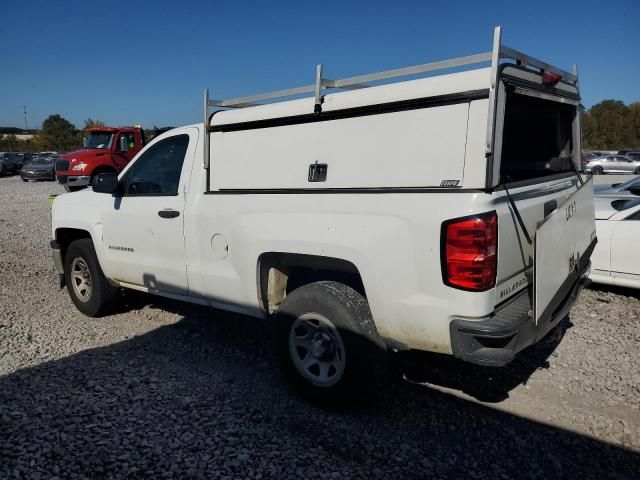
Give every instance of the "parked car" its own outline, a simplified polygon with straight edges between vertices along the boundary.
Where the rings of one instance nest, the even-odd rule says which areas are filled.
[[[31,160],[24,165],[20,172],[21,179],[25,182],[32,180],[55,180],[55,158],[42,157],[44,158],[38,158]]]
[[[595,199],[596,228],[598,241],[592,257],[592,269],[590,273],[590,278],[593,282],[614,285],[636,288],[640,288],[640,251],[638,247],[640,240],[640,198],[617,198],[602,197]]]
[[[13,152],[0,152],[0,177],[11,173],[15,174],[18,171],[19,167],[18,168],[19,163],[18,154]]]
[[[590,173],[594,175],[598,175],[606,173],[631,173],[640,174],[640,160],[635,160],[630,157],[622,155],[607,155],[592,160],[587,163],[584,168],[585,172]]]
[[[600,156],[594,153],[582,153],[581,156],[581,171],[585,171],[586,167],[586,166],[589,162],[594,160],[598,158]]]
[[[623,183],[617,183],[608,185],[604,184],[594,186],[594,196],[598,197],[617,198],[635,198],[640,196],[640,177],[635,177]]]

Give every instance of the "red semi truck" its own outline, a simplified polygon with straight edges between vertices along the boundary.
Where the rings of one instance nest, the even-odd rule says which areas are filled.
[[[55,170],[57,182],[65,187],[66,191],[74,191],[90,185],[94,176],[101,173],[119,173],[145,145],[146,141],[143,129],[138,126],[133,127],[98,127],[86,129],[87,134],[84,140],[84,148],[63,155],[56,161]]]

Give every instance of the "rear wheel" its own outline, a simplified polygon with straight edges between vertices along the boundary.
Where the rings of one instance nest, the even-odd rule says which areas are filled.
[[[28,179],[24,178],[22,178],[23,183],[24,182],[28,182]]]
[[[86,315],[93,317],[99,316],[108,305],[117,291],[106,279],[99,264],[91,239],[83,238],[70,243],[65,256],[65,279],[68,291],[72,301],[79,310]]]
[[[331,403],[362,395],[386,380],[387,366],[386,346],[378,334],[366,299],[352,288],[339,282],[321,281],[302,286],[289,294],[276,314],[274,343],[276,355],[285,375],[295,389],[308,398],[323,403]]]
[[[595,166],[597,167],[593,167],[591,171],[593,175],[599,175],[603,174],[603,168],[599,166]]]

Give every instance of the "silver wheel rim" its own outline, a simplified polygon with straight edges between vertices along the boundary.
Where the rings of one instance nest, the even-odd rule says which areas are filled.
[[[71,272],[70,272],[72,287],[77,298],[83,302],[88,302],[91,296],[92,288],[91,274],[85,260],[81,257],[77,257],[72,261],[71,268]]]
[[[298,372],[308,381],[316,386],[327,387],[335,385],[343,376],[346,362],[345,348],[341,336],[332,322],[322,315],[317,313],[305,313],[297,318],[292,324],[289,334],[289,352],[294,365]]]

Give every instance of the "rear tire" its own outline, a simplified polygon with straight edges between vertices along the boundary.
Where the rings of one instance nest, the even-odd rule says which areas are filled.
[[[316,402],[327,404],[362,397],[367,393],[373,393],[387,377],[387,348],[377,332],[366,298],[348,286],[334,281],[321,281],[302,286],[288,295],[275,316],[274,341],[275,353],[284,374],[292,386],[305,397]]]
[[[597,167],[593,167],[591,171],[592,175],[599,175],[603,174],[603,168],[599,166],[595,166]]]
[[[24,178],[22,178],[23,183],[24,182],[28,182],[28,179]]]
[[[67,249],[65,257],[65,280],[70,297],[77,309],[84,314],[91,317],[97,317],[104,311],[117,292],[117,288],[112,286],[105,277],[99,264],[91,238],[84,238],[72,242]]]

